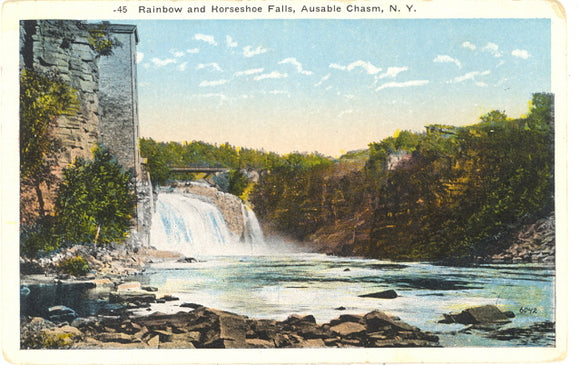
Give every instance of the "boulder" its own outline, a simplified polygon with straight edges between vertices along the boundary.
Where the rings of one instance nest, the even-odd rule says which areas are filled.
[[[398,297],[398,295],[395,290],[390,289],[390,290],[383,291],[379,292],[361,295],[358,296],[361,297],[368,297],[372,298],[389,299],[393,299]]]
[[[159,299],[166,301],[178,301],[179,299],[179,298],[174,296],[170,294],[167,294],[163,296]]]
[[[117,287],[117,291],[121,292],[122,291],[134,291],[141,290],[141,286],[140,282],[134,281],[130,281],[132,282],[126,282],[118,285]]]
[[[506,323],[510,322],[510,317],[516,316],[511,312],[504,312],[494,305],[486,305],[469,308],[459,313],[444,314],[444,319],[440,320],[440,323],[449,323],[472,324]]]
[[[331,332],[342,337],[350,336],[351,335],[361,333],[365,331],[365,326],[359,323],[353,322],[343,322],[330,328]]]
[[[401,321],[399,317],[389,315],[383,312],[379,311],[373,311],[366,314],[363,318],[363,320],[369,332],[380,331],[393,331],[398,332],[402,331],[421,332],[418,328],[410,325],[405,322]]]
[[[118,291],[109,293],[109,302],[112,303],[153,303],[156,299],[156,295],[150,292],[143,290],[130,290],[126,291]]]
[[[185,302],[181,304],[180,303],[180,307],[195,309],[198,309],[203,307],[202,305],[194,303]]]
[[[274,348],[275,346],[274,342],[258,338],[254,338],[250,339],[246,339],[246,343],[248,348]]]
[[[42,345],[47,348],[67,348],[72,346],[74,342],[78,341],[82,339],[82,332],[76,328],[71,326],[66,325],[61,327],[49,328],[42,330],[41,333]]]
[[[247,331],[246,317],[241,316],[233,313],[212,309],[205,309],[204,314],[211,319],[212,325],[205,334],[205,341],[202,347],[211,348],[243,348],[247,347],[246,340],[246,329]]]
[[[307,323],[316,324],[315,316],[311,315],[302,315],[292,314],[282,323],[292,325],[299,323]]]
[[[297,343],[293,344],[292,348],[293,347],[298,348],[316,348],[325,347],[326,345],[323,339],[317,338],[315,339],[306,339]]]
[[[257,337],[261,339],[268,340],[273,340],[278,332],[277,322],[273,320],[261,319],[257,319],[259,320],[254,320],[250,321],[249,325],[249,329],[253,332],[253,337]]]
[[[193,257],[186,257],[177,260],[178,263],[196,263],[199,261]]]
[[[139,340],[130,335],[124,333],[108,332],[104,332],[96,335],[95,337],[98,341],[105,342],[127,343],[138,342]]]
[[[63,305],[59,305],[57,306],[53,306],[48,309],[48,319],[53,322],[57,323],[62,322],[71,322],[78,317],[78,316],[74,310],[70,308]]]

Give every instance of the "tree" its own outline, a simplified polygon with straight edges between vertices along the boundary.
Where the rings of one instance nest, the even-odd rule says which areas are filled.
[[[101,146],[97,146],[93,152],[93,160],[77,159],[73,165],[63,171],[63,180],[59,188],[55,210],[55,226],[54,231],[58,246],[65,246],[84,243],[95,243],[101,245],[113,242],[122,242],[127,238],[135,211],[136,199],[131,182],[132,175],[118,163],[112,154]]]
[[[250,179],[239,169],[230,170],[228,176],[229,176],[228,193],[235,195],[239,197],[242,197],[251,183]]]
[[[61,150],[61,143],[55,136],[53,132],[57,117],[63,115],[74,115],[78,108],[78,102],[75,90],[62,82],[54,75],[41,74],[31,70],[25,69],[21,71],[20,82],[20,161],[21,191],[34,190],[38,205],[38,216],[42,216],[46,213],[42,187],[44,183],[48,189],[58,181],[52,171],[57,163],[57,157]],[[22,202],[21,209],[29,206],[28,202]],[[27,223],[34,224],[33,219],[29,218]],[[21,194],[22,198],[27,194]]]
[[[139,142],[140,151],[141,155],[147,159],[146,165],[148,169],[152,183],[157,186],[165,184],[169,180],[170,168],[168,165],[168,160],[162,145],[156,142],[152,138],[146,139],[141,138]]]

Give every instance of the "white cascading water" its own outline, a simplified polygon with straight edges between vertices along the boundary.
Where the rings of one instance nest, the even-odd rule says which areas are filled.
[[[159,250],[174,251],[191,257],[236,254],[252,254],[264,247],[264,237],[254,213],[250,210],[243,206],[246,223],[246,233],[243,241],[238,240],[229,230],[220,210],[213,204],[191,195],[186,195],[178,193],[159,193],[156,205],[157,205],[152,224],[151,233],[151,244]]]
[[[256,216],[253,211],[249,209],[244,205],[243,208],[244,219],[245,219],[246,230],[248,233],[249,238],[245,238],[254,246],[257,247],[264,246],[265,242],[264,235],[262,231],[258,220]]]

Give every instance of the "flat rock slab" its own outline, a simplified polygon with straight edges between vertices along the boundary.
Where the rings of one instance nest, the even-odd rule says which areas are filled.
[[[156,301],[156,295],[150,292],[143,290],[130,290],[128,291],[124,291],[110,292],[109,297],[109,302],[112,303],[135,302],[144,302],[151,303]]]
[[[510,322],[510,317],[512,317],[513,312],[504,312],[494,305],[486,305],[482,306],[469,308],[459,313],[451,314],[444,314],[444,319],[439,322],[442,323],[449,323],[472,324],[499,323],[506,323]]]
[[[343,322],[339,324],[330,328],[330,331],[338,335],[343,337],[358,333],[361,333],[365,331],[366,327],[363,325],[359,323],[351,322]]]
[[[389,299],[393,299],[398,297],[398,295],[395,290],[390,289],[392,290],[389,290],[373,293],[361,295],[358,297],[368,297],[372,298]]]

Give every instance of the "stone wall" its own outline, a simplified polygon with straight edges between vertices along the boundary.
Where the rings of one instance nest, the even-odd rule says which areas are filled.
[[[57,21],[45,20],[41,21],[27,20],[20,23],[21,54],[21,68],[25,67],[43,73],[51,73],[56,75],[64,82],[76,90],[80,108],[75,116],[59,116],[57,123],[56,134],[61,141],[65,150],[60,156],[58,174],[63,167],[71,163],[78,157],[91,158],[91,150],[99,140],[99,99],[97,94],[99,87],[99,71],[97,63],[97,54],[91,47],[89,42],[90,34],[78,21]]]
[[[105,32],[113,36],[117,43],[113,50],[112,54],[99,57],[97,64],[100,72],[98,93],[100,112],[99,125],[100,141],[111,150],[121,164],[139,174],[141,170],[138,148],[138,138],[139,138],[137,104],[136,62],[136,45],[138,41],[135,25],[123,25],[105,24],[101,27]]]
[[[137,104],[136,57],[136,47],[138,39],[136,26],[111,24],[107,22],[96,24],[70,20],[28,20],[20,22],[20,67],[30,69],[46,74],[53,74],[76,91],[79,104],[78,112],[73,116],[59,116],[54,132],[63,144],[64,150],[59,157],[58,166],[55,171],[56,175],[60,176],[62,169],[79,157],[87,159],[92,158],[92,150],[98,143],[102,144],[117,157],[120,164],[135,174],[134,187],[139,200],[136,212],[136,223],[129,241],[131,245],[147,246],[150,242],[148,237],[151,221],[152,199],[151,182],[140,157],[138,146],[139,136]],[[96,49],[95,42],[95,31],[113,41],[109,53]],[[46,192],[48,197],[53,196],[52,192]]]

